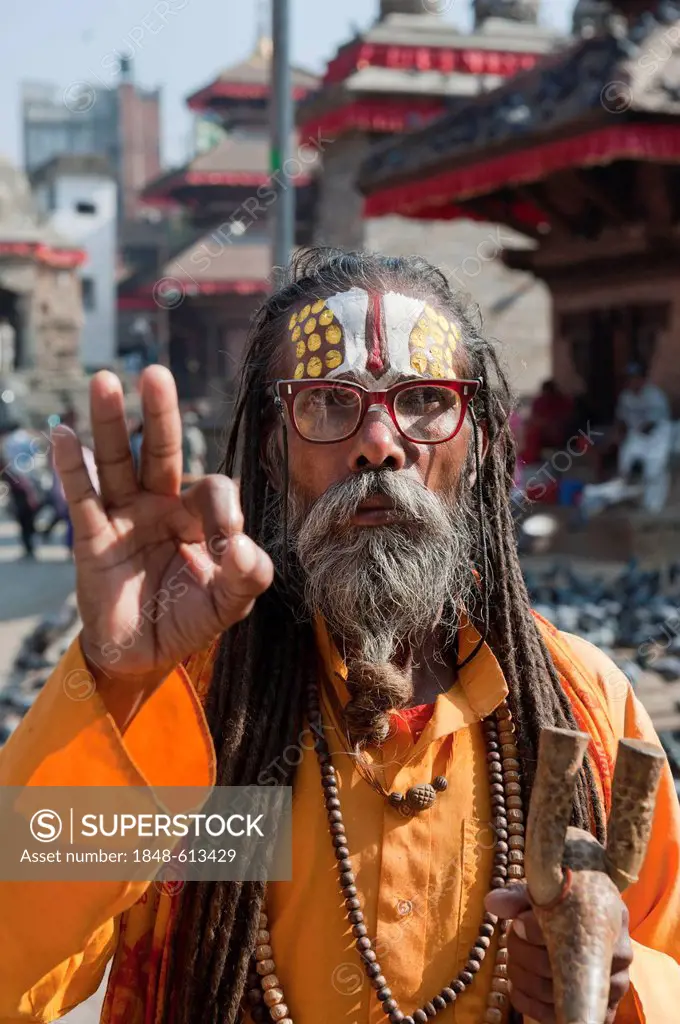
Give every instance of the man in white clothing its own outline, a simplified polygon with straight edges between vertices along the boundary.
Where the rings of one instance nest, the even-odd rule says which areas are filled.
[[[627,384],[619,397],[616,412],[616,416],[623,438],[619,451],[618,462],[619,475],[627,479],[637,462],[641,464],[644,489],[642,501],[645,509],[651,512],[662,511],[667,498],[670,484],[669,464],[670,460],[672,431],[670,408],[667,397],[659,387],[647,381],[643,368],[635,363],[627,368]]]

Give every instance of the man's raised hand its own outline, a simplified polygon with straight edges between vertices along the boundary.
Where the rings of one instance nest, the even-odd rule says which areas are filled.
[[[273,582],[273,567],[268,555],[243,533],[243,519],[236,485],[226,477],[211,474],[180,494],[182,471],[182,426],[176,390],[171,372],[159,365],[146,369],[141,380],[144,433],[140,471],[136,475],[129,444],[121,383],[114,374],[104,371],[94,377],[90,392],[93,436],[100,495],[93,488],[77,437],[66,427],[57,427],[53,433],[56,466],[63,483],[73,527],[78,601],[83,624],[81,647],[97,681],[152,685],[163,679],[174,666],[248,614],[256,598]]]

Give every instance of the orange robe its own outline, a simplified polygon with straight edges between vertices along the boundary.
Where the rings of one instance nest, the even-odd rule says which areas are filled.
[[[426,814],[408,820],[398,816],[353,768],[335,733],[334,700],[323,697],[324,716],[339,776],[351,855],[367,923],[387,979],[405,1013],[422,1004],[458,973],[476,936],[491,875],[493,840],[484,743],[480,723],[502,700],[508,690],[496,660],[486,644],[449,692],[438,696],[433,716],[415,745],[403,730],[373,755],[387,787],[400,789],[445,773],[450,785]],[[161,1021],[168,959],[168,926],[177,898],[149,883],[0,883],[0,1023],[55,1020],[97,990],[110,957],[114,957],[102,1019],[105,1024],[154,1024]],[[208,785],[215,780],[215,758],[199,699],[210,679],[212,651],[194,657],[165,680],[121,736],[97,693],[85,700],[72,700],[68,674],[85,668],[78,642],[72,645],[35,704],[0,755],[0,785]],[[384,1024],[384,1016],[362,972],[344,914],[310,733],[304,730],[297,745],[282,756],[300,760],[293,801],[293,882],[270,884],[268,902],[274,957],[295,1024]],[[680,809],[668,766],[661,784],[650,845],[639,882],[626,893],[634,951],[631,989],[618,1011],[617,1024],[668,1024],[680,1006]],[[616,738],[624,736],[657,740],[648,716],[613,663],[585,641],[565,636],[543,623],[543,631],[580,725],[591,733],[607,806]],[[438,1018],[445,1024],[479,1024],[483,1016],[494,957],[489,954],[470,989]],[[321,629],[318,644],[338,698],[345,699],[344,666]],[[467,626],[460,645],[463,655],[474,645],[477,634]],[[265,767],[265,774],[276,777],[276,764]]]

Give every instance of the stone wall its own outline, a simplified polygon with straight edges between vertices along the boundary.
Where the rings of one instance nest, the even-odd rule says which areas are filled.
[[[50,267],[38,265],[36,269],[35,282],[30,305],[30,326],[34,344],[33,353],[34,367],[38,372],[47,374],[76,372],[80,367],[79,344],[83,318],[80,280],[75,270],[57,270]]]
[[[367,153],[370,145],[368,137],[362,134],[353,134],[329,143],[323,156],[323,170],[319,179],[319,189],[314,239],[317,244],[332,245],[347,249],[361,249],[368,245],[365,235],[365,227],[362,218],[363,198],[355,186],[358,169]]]
[[[517,248],[530,242],[504,227],[465,220],[443,221],[421,221],[398,217],[388,217],[364,221],[362,217],[363,199],[354,186],[358,168],[371,144],[366,136],[358,134],[335,141],[329,145],[324,157],[315,240],[319,244],[336,245],[345,248],[363,248],[393,255],[420,254],[443,270],[454,289],[467,295],[480,308],[486,332],[498,342],[502,360],[518,393],[526,395],[535,393],[543,380],[551,375],[551,313],[549,293],[543,284],[530,275],[507,268],[500,258],[504,247]]]

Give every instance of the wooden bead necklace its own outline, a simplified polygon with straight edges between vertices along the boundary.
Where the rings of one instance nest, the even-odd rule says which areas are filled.
[[[317,685],[308,688],[308,718],[319,763],[331,838],[338,866],[340,884],[356,948],[389,1024],[424,1024],[456,1001],[472,983],[490,948],[494,934],[498,930],[498,942],[491,986],[483,1019],[484,1024],[501,1024],[508,1002],[507,957],[507,934],[510,924],[486,912],[464,967],[455,978],[428,1002],[408,1015],[401,1010],[383,973],[369,937],[355,883],[340,802],[337,775],[325,737]],[[496,840],[491,885],[492,889],[505,887],[508,881],[521,881],[524,877],[524,816],[520,783],[520,767],[512,717],[504,701],[490,718],[483,721],[490,785],[493,829]],[[278,1024],[293,1024],[273,958],[267,915],[263,912],[260,917],[256,946],[247,986],[247,998],[253,1020],[258,1024],[274,1021]]]

